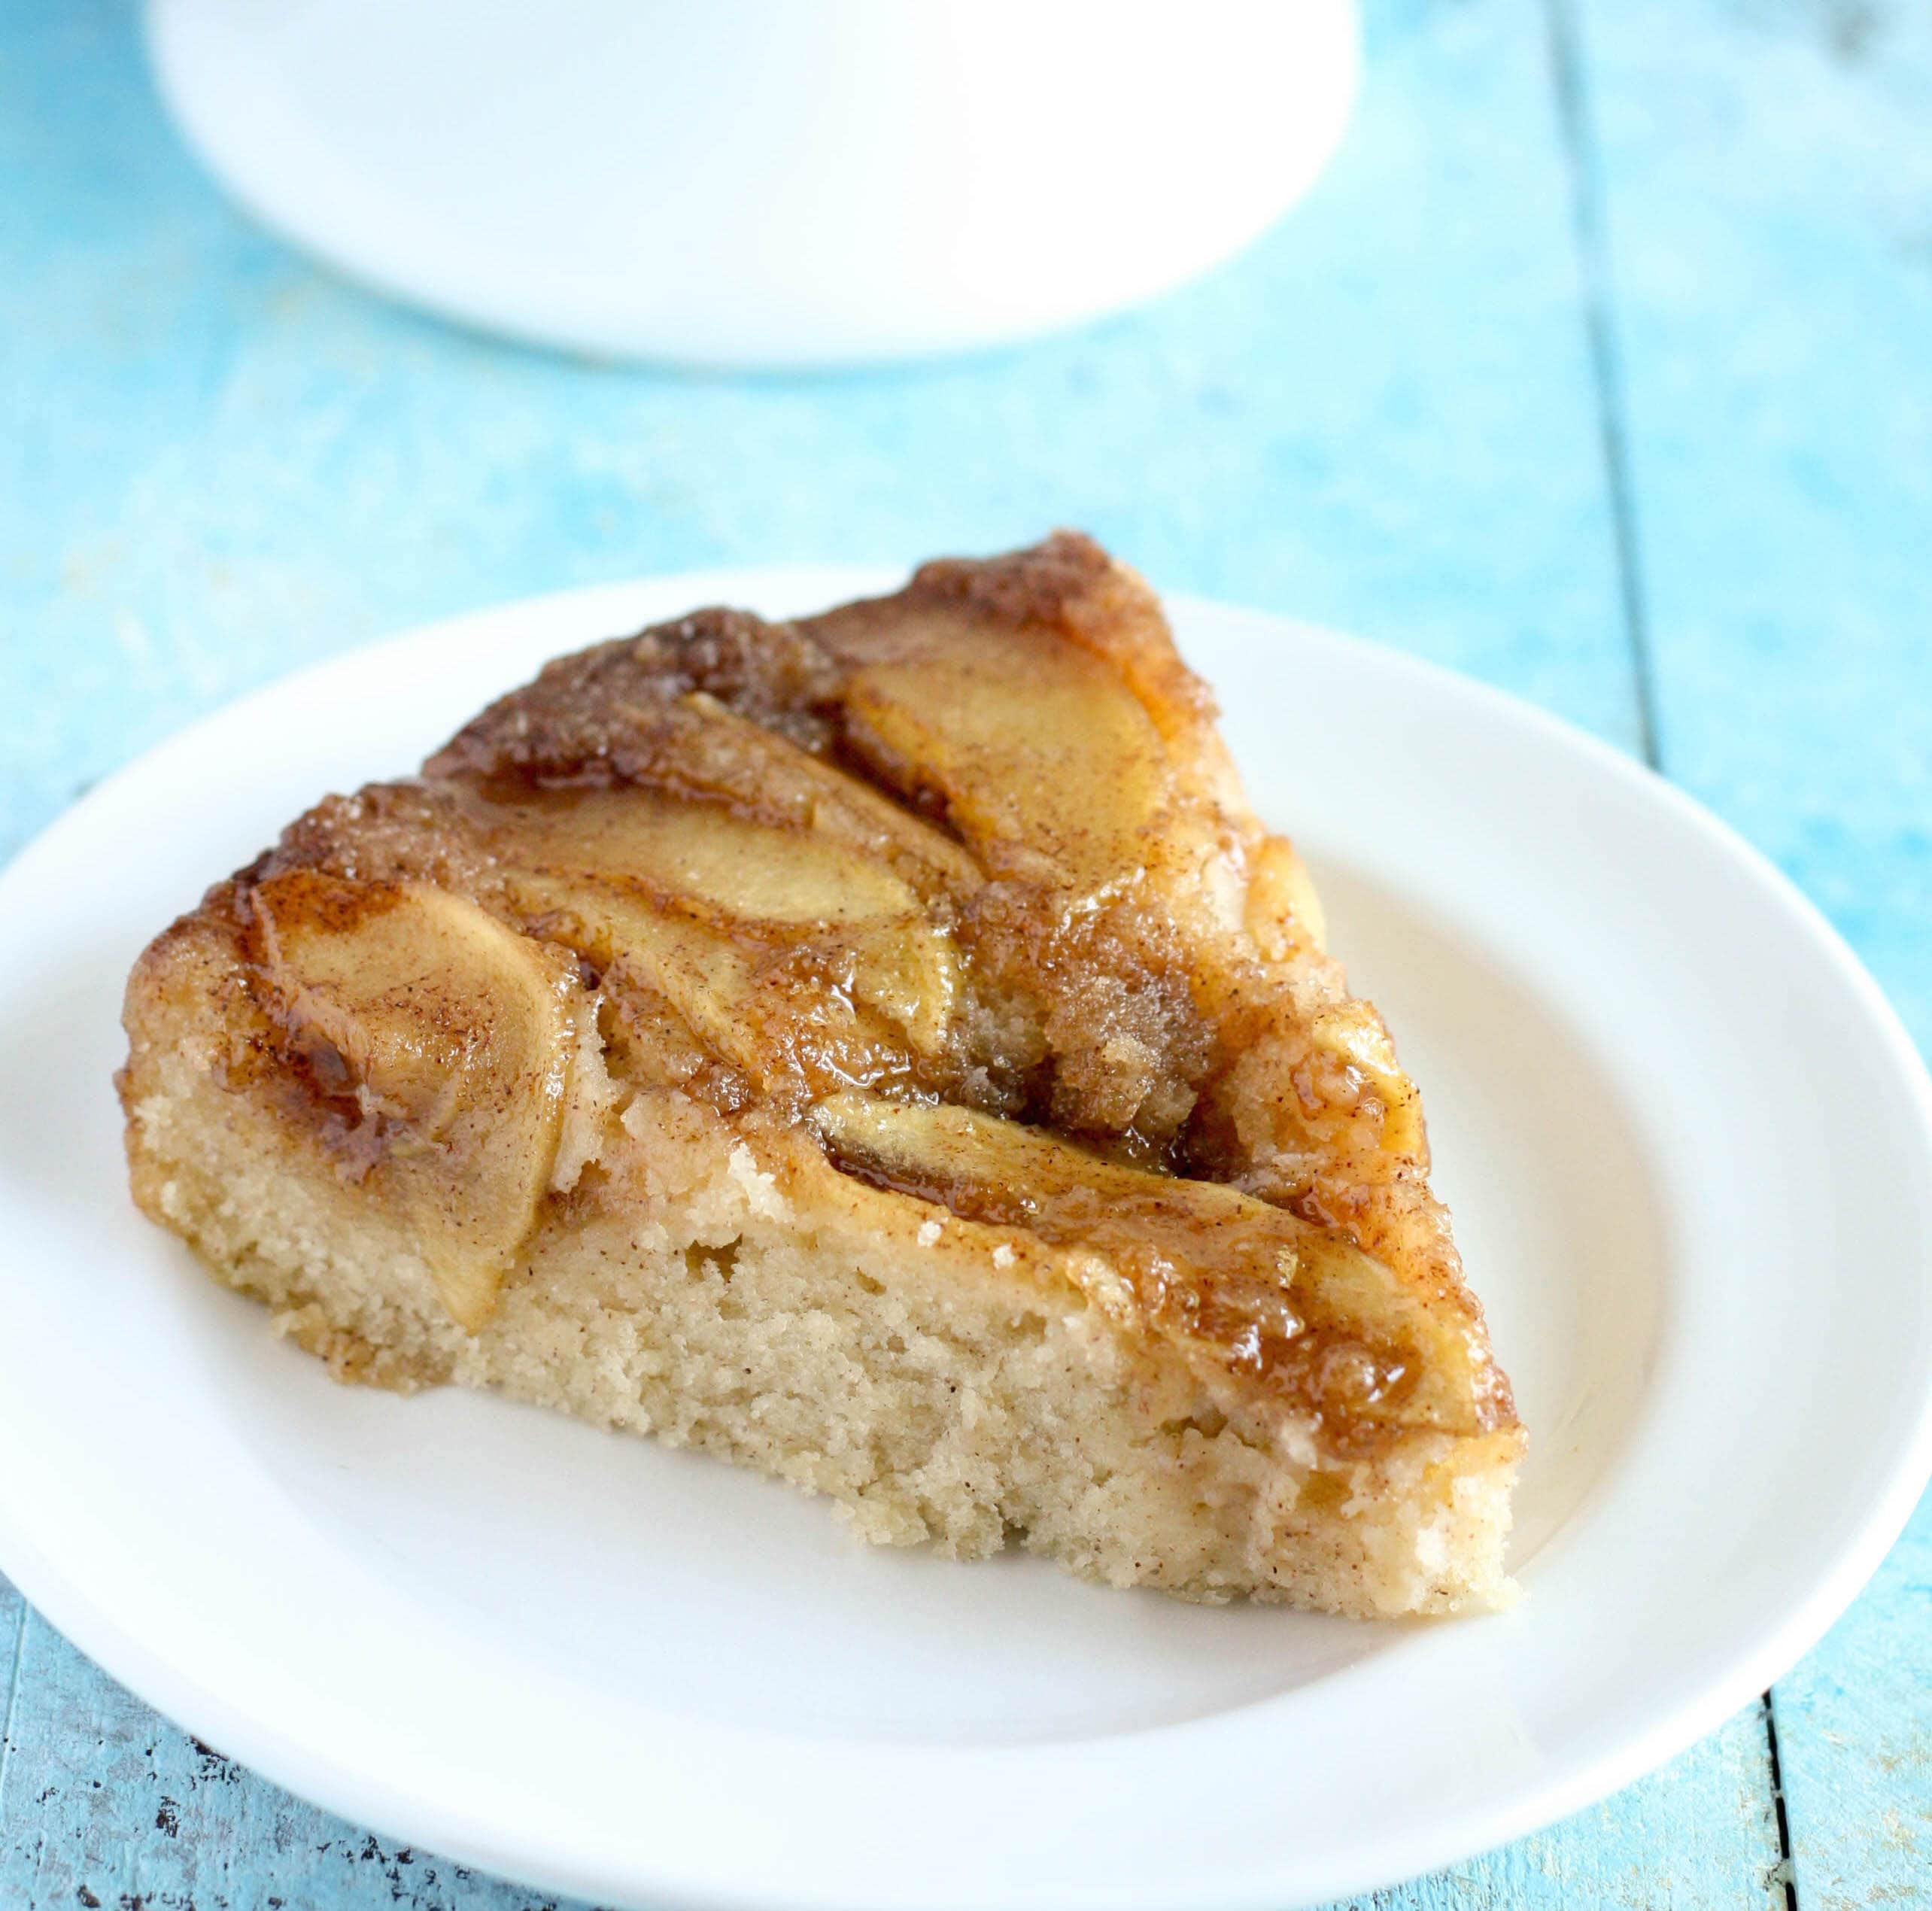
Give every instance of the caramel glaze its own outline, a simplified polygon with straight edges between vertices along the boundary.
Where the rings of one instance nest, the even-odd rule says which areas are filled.
[[[964,1220],[1029,1235],[1052,1247],[1101,1256],[1110,1275],[1125,1283],[1138,1316],[1168,1341],[1206,1353],[1211,1363],[1314,1407],[1332,1449],[1350,1456],[1370,1451],[1392,1430],[1417,1426],[1475,1431],[1465,1411],[1466,1367],[1449,1353],[1453,1373],[1429,1372],[1399,1296],[1372,1322],[1335,1305],[1311,1262],[1324,1258],[1308,1223],[1232,1191],[1125,1166],[1065,1145],[1043,1162],[1012,1150],[993,1171],[957,1128],[945,1138],[952,1144],[912,1159],[877,1147],[833,1120],[815,1123],[828,1156],[840,1171],[879,1189],[944,1208]]]
[[[278,852],[272,851],[208,892],[198,910],[158,939],[142,960],[147,965],[186,933],[213,928],[222,935],[232,960],[218,985],[223,1041],[211,1057],[216,1076],[230,1092],[265,1094],[287,1116],[314,1128],[347,1180],[360,1181],[398,1140],[393,1123],[367,1107],[354,1068],[339,1048],[302,1016],[269,979],[272,932],[255,904],[257,887],[278,864]],[[307,891],[317,925],[345,935],[393,906],[398,892],[393,885],[320,883]]]
[[[1393,1117],[1402,1083],[1322,1034],[1338,1013],[1381,1034],[1272,872],[1291,854],[1251,818],[1214,725],[1211,699],[1180,660],[1153,594],[1085,536],[1065,532],[1007,558],[927,564],[901,593],[788,624],[712,609],[558,660],[472,721],[409,780],[324,801],[199,912],[231,925],[254,1036],[232,1065],[238,1085],[272,1064],[352,1144],[346,1061],[304,1048],[267,985],[251,891],[272,876],[310,867],[360,884],[368,908],[404,882],[454,889],[526,934],[573,951],[598,995],[614,1073],[681,1086],[752,1134],[799,1127],[822,1098],[848,1091],[983,1111],[1069,1139],[1092,1158],[1244,1191],[1242,1211],[1208,1228],[1186,1204],[1066,1195],[1043,1207],[936,1174],[906,1175],[819,1140],[835,1168],[903,1194],[1138,1267],[1162,1325],[1218,1344],[1231,1366],[1307,1406],[1332,1434],[1386,1424],[1427,1395],[1426,1423],[1468,1433],[1514,1426],[1514,1411],[1426,1177],[1426,1142]],[[1317,1317],[1282,1249],[1295,1229],[1328,1232],[1379,1262],[1405,1299],[1399,1334]],[[823,909],[788,902],[787,855],[808,855]],[[1456,1384],[1418,1390],[1418,1369],[1447,1362]],[[1216,1281],[1247,1297],[1232,1315],[1211,1299]]]

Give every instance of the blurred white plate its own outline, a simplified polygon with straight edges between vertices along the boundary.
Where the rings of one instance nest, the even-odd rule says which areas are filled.
[[[1359,56],[1355,0],[545,0],[147,1],[147,41],[158,86],[185,138],[223,185],[267,225],[360,281],[444,314],[553,345],[716,366],[847,363],[1000,344],[1128,305],[1176,285],[1245,246],[1307,190],[1341,138],[1356,92]]]
[[[1500,1618],[1376,1626],[1098,1590],[1020,1558],[970,1567],[857,1548],[821,1505],[711,1462],[453,1391],[409,1401],[337,1387],[127,1204],[111,1094],[121,978],[146,937],[321,791],[402,769],[551,653],[709,600],[795,611],[889,582],[876,573],[794,570],[676,576],[505,606],[342,657],[224,710],[103,785],[0,877],[0,1565],[80,1647],[182,1724],[300,1794],[414,1844],[603,1901],[755,1906],[1281,1906],[1375,1887],[1527,1830],[1624,1782],[1721,1721],[1803,1651],[1859,1587],[1926,1479],[1932,1370],[1932,1123],[1924,1073],[1877,990],[1817,914],[1759,857],[1658,779],[1531,709],[1399,655],[1264,615],[1186,600],[1174,607],[1184,649],[1220,690],[1229,734],[1263,813],[1296,828],[1325,886],[1337,944],[1388,1016],[1429,1102],[1438,1177],[1532,1434],[1516,1552],[1527,1601]]]

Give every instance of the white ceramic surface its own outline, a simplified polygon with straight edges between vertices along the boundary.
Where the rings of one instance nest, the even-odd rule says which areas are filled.
[[[149,49],[163,95],[188,141],[227,190],[268,224],[358,279],[448,316],[564,347],[709,365],[822,365],[944,351],[1010,340],[1131,303],[1185,280],[1246,245],[1301,195],[1329,156],[1353,103],[1359,58],[1351,0],[147,0]]]
[[[970,1567],[855,1547],[823,1505],[705,1460],[454,1392],[409,1400],[336,1387],[128,1205],[110,1087],[121,978],[145,937],[320,791],[401,769],[548,654],[709,600],[797,610],[886,581],[876,573],[794,570],[668,578],[509,606],[342,658],[222,712],[101,786],[0,878],[0,1565],[81,1648],[185,1726],[296,1791],[416,1845],[607,1903],[752,1906],[1281,1907],[1375,1886],[1520,1833],[1612,1789],[1721,1721],[1800,1653],[1851,1597],[1894,1536],[1927,1476],[1932,1347],[1932,1122],[1924,1071],[1878,992],[1819,916],[1756,855],[1660,779],[1531,709],[1392,652],[1263,615],[1183,600],[1174,606],[1183,648],[1220,689],[1229,735],[1263,813],[1299,828],[1356,978],[1384,1007],[1429,1104],[1438,1175],[1532,1434],[1515,1554],[1527,1600],[1500,1618],[1368,1626],[1265,1609],[1201,1609],[1090,1587],[1019,1557]]]

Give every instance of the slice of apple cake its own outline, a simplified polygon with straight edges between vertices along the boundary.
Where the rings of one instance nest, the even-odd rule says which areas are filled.
[[[830,1496],[865,1538],[979,1557],[1014,1537],[1091,1578],[1213,1601],[1247,1594],[1356,1615],[1442,1612],[1496,1603],[1521,1429],[1434,1196],[1418,1098],[1374,1009],[1348,995],[1302,865],[1247,809],[1203,686],[1183,666],[1147,588],[1085,537],[1065,533],[1010,556],[927,564],[898,594],[784,624],[715,609],[561,659],[477,718],[412,778],[324,800],[147,948],[130,979],[121,1092],[135,1200],[341,1378],[402,1390],[454,1381],[706,1449]]]

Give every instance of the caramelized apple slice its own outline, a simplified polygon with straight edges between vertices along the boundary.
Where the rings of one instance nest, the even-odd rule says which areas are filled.
[[[744,1074],[762,1094],[798,1102],[809,1092],[904,1074],[909,1062],[904,1022],[917,1022],[928,1003],[940,1014],[951,997],[949,969],[909,985],[891,964],[914,943],[895,938],[881,959],[865,962],[863,945],[732,936],[664,904],[641,886],[562,870],[517,871],[510,878],[511,894],[540,932],[579,950],[634,987],[639,984],[668,1004],[707,1053]]]
[[[1043,1131],[958,1107],[900,1104],[852,1092],[818,1103],[811,1120],[834,1165],[874,1184],[942,1205],[965,1220],[1028,1235],[1053,1248],[1092,1250],[1102,1263],[1075,1254],[1069,1263],[1095,1302],[1130,1323],[1135,1315],[1203,1347],[1211,1374],[1220,1362],[1273,1379],[1280,1390],[1342,1427],[1398,1424],[1472,1432],[1468,1335],[1460,1316],[1438,1314],[1390,1270],[1335,1235],[1225,1186],[1177,1178],[1107,1160]]]
[[[518,861],[634,880],[685,905],[739,922],[840,925],[906,915],[918,907],[915,892],[881,862],[807,828],[777,827],[749,819],[716,803],[685,800],[637,787],[532,792],[514,802],[491,804],[484,813],[494,835]]]
[[[676,766],[696,786],[784,816],[884,862],[925,895],[969,894],[985,880],[971,855],[940,830],[866,784],[699,692],[682,699],[679,714],[691,721],[681,730]]]
[[[573,978],[541,949],[460,895],[421,883],[367,885],[311,870],[272,877],[251,892],[265,971],[291,1042],[322,1087],[354,1098],[379,1174],[390,1180],[451,1315],[472,1332],[491,1315],[500,1281],[530,1232],[555,1159],[573,1050]]]
[[[897,646],[909,653],[861,664],[848,681],[845,704],[849,740],[885,779],[914,801],[940,804],[947,819],[995,875],[1104,880],[1142,866],[1168,789],[1165,752],[1153,721],[1119,676],[1099,658],[1045,633],[931,618]]]
[[[1274,963],[1287,962],[1299,952],[1324,950],[1326,946],[1326,915],[1312,879],[1297,851],[1286,838],[1274,835],[1264,839],[1253,858],[1250,883],[1244,906],[1244,924],[1266,960]]]
[[[664,998],[711,1053],[743,1066],[754,1059],[744,1014],[756,980],[751,955],[702,925],[663,907],[649,893],[615,880],[602,880],[566,870],[518,867],[509,876],[509,896],[537,931],[584,953],[602,970],[615,971]]]
[[[524,911],[563,918],[570,940],[607,968],[619,962],[672,1004],[712,1053],[761,1078],[783,1074],[787,1057],[819,1054],[836,1077],[870,1080],[882,1071],[879,1041],[931,1056],[941,1050],[958,989],[958,958],[948,936],[926,919],[917,894],[888,866],[834,835],[753,821],[715,802],[688,801],[633,787],[523,794],[515,801],[469,802]],[[884,1026],[867,1028],[855,1008]]]
[[[1315,1045],[1357,1071],[1383,1104],[1381,1147],[1393,1155],[1414,1156],[1423,1149],[1424,1134],[1419,1092],[1397,1061],[1392,1039],[1378,1013],[1366,1003],[1353,1000],[1317,1015],[1310,1031]]]

